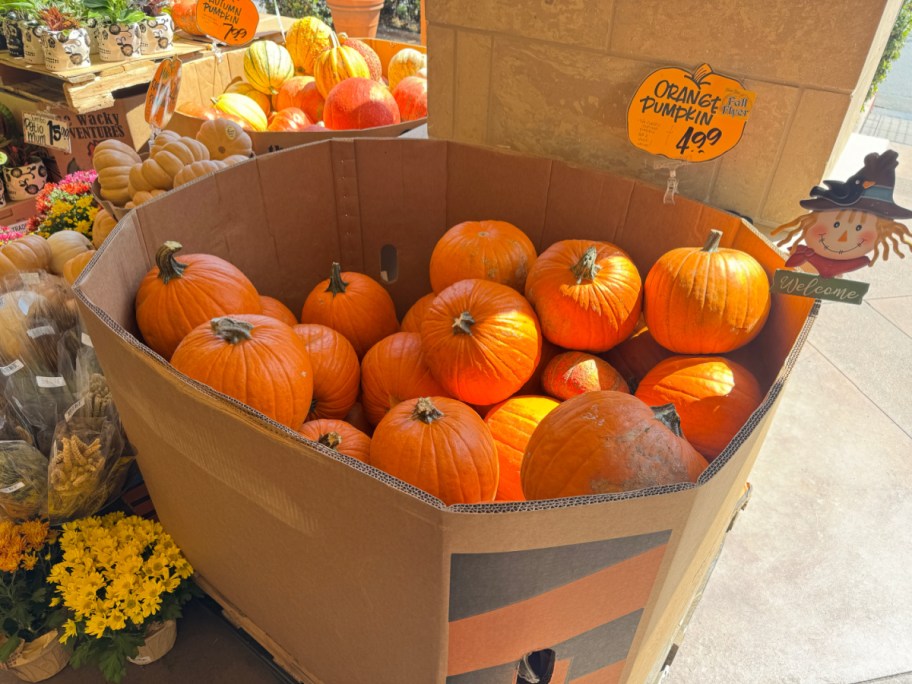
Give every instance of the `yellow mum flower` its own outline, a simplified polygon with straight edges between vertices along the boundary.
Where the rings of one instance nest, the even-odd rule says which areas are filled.
[[[48,537],[49,523],[37,520],[23,522],[20,526],[21,533],[30,549],[36,550],[42,547]]]
[[[63,628],[63,634],[60,639],[61,643],[65,643],[69,639],[77,636],[77,626],[74,620],[70,619],[64,623]]]
[[[23,569],[28,570],[33,570],[37,562],[38,558],[37,554],[33,553],[29,553],[22,557],[22,565]]]
[[[87,621],[85,628],[86,633],[97,638],[101,638],[102,637],[107,626],[107,622],[104,616],[99,614],[92,615]]]
[[[126,618],[123,612],[117,609],[110,611],[107,617],[107,626],[111,629],[116,631],[124,629],[126,626]]]

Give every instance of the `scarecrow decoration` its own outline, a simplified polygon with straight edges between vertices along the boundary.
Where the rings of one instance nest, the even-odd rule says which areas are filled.
[[[900,258],[905,258],[901,250],[903,244],[912,251],[912,231],[898,220],[912,218],[912,210],[897,205],[893,199],[898,153],[892,150],[881,153],[872,153],[865,156],[864,167],[845,181],[826,180],[810,192],[811,198],[799,202],[809,212],[773,230],[771,235],[786,234],[776,245],[783,246],[793,242],[785,267],[793,268],[808,263],[818,272],[819,279],[804,273],[778,270],[774,279],[774,291],[859,303],[869,284],[835,279],[844,274],[873,264],[879,259],[888,260],[891,250]],[[796,286],[798,276],[808,287]],[[821,296],[838,291],[840,297]],[[856,296],[850,298],[846,293],[854,289]]]

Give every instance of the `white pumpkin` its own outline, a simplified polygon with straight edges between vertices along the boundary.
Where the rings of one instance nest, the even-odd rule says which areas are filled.
[[[51,257],[50,268],[51,272],[57,275],[61,275],[66,262],[81,253],[93,249],[92,244],[86,236],[76,231],[64,230],[52,234],[47,238],[47,242],[51,249]]]

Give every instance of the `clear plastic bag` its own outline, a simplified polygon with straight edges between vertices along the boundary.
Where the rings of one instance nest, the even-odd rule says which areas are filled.
[[[47,509],[47,492],[48,460],[32,446],[23,441],[0,441],[0,517],[6,517],[17,521],[44,516]]]
[[[5,397],[0,396],[0,442],[7,441],[23,441],[33,447],[35,441],[28,424],[15,408],[15,407],[8,402]]]
[[[110,495],[112,474],[119,475],[118,467],[121,463],[125,442],[119,423],[105,418],[86,418],[72,417],[59,424],[55,433],[48,472],[48,512],[52,524],[94,514],[107,502]]]
[[[4,396],[17,410],[30,426],[35,437],[37,446],[42,453],[49,454],[54,431],[68,409],[76,400],[71,386],[73,381],[58,375],[46,375],[36,374],[19,361],[0,369],[0,374],[7,372]]]

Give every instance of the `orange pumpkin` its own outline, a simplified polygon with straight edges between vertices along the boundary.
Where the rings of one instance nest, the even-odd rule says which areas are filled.
[[[214,106],[190,102],[181,104],[176,111],[189,117],[198,118],[206,120],[213,120],[219,117],[219,112]]]
[[[262,308],[262,314],[283,322],[292,327],[299,323],[292,311],[279,300],[265,295],[260,295],[260,300]]]
[[[296,107],[303,110],[302,101],[302,95],[306,86],[316,82],[312,76],[302,76],[298,75],[286,80],[279,89],[276,95],[272,97],[274,111],[278,111],[290,107]]]
[[[370,70],[365,60],[357,50],[340,44],[334,32],[331,37],[333,45],[319,54],[314,61],[314,73],[317,89],[325,99],[334,87],[346,79],[355,77],[370,79]]]
[[[157,265],[146,274],[139,287],[135,304],[137,324],[148,346],[167,359],[171,357],[181,340],[195,328],[215,317],[231,314],[260,314],[262,309],[258,293],[250,281],[234,266],[221,258],[204,254],[182,255],[179,262],[176,255],[183,248],[179,243],[167,241],[158,249],[155,259]]]
[[[304,343],[307,350],[310,355],[314,376],[313,402],[307,420],[322,418],[340,419],[345,417],[351,409],[358,397],[361,375],[358,359],[354,349],[345,337],[333,329],[318,324],[294,325],[294,331]]]
[[[757,336],[767,320],[771,302],[769,280],[761,265],[750,255],[740,250],[719,248],[722,232],[713,230],[702,248],[680,248],[671,250],[660,257],[647,276],[645,287],[645,320],[653,337],[660,345],[680,354],[715,354],[728,352],[745,345]]]
[[[518,390],[516,394],[521,395],[538,395],[544,393],[544,389],[541,380],[543,372],[552,359],[563,350],[551,343],[542,336],[542,349],[540,359],[533,374],[527,382]]]
[[[583,352],[571,351],[556,355],[542,373],[542,384],[547,394],[562,400],[587,392],[609,390],[629,393],[629,387],[623,378],[610,364],[596,356]]]
[[[71,285],[73,284],[94,256],[97,250],[92,249],[81,253],[69,259],[64,265],[62,274],[67,283]]]
[[[553,343],[567,349],[590,351],[604,351],[616,345],[631,334],[640,315],[642,296],[641,278],[634,264],[623,250],[609,243],[584,240],[565,240],[553,244],[539,256],[529,273],[525,288],[526,296],[533,305],[540,319],[544,336]]]
[[[319,443],[337,452],[367,463],[369,456],[371,438],[366,434],[349,423],[341,420],[321,418],[304,423],[298,431],[302,436]]]
[[[532,242],[519,228],[507,222],[492,220],[462,222],[450,228],[437,242],[430,258],[430,278],[433,291],[438,293],[458,281],[472,278],[488,280],[505,284],[522,293],[527,275],[536,260],[536,251]]]
[[[333,88],[326,97],[323,110],[323,120],[327,129],[337,130],[363,129],[398,124],[401,120],[398,105],[386,86],[368,78],[352,77],[345,80]]]
[[[428,113],[427,103],[428,91],[428,79],[418,76],[410,76],[400,81],[392,92],[399,108],[402,121],[410,121],[427,117]]]
[[[322,281],[309,293],[302,310],[301,322],[322,324],[340,332],[349,340],[360,358],[378,341],[398,330],[399,326],[394,304],[388,292],[376,281],[364,274],[353,272],[342,272],[339,263],[333,263],[330,278]]]
[[[521,468],[522,489],[528,500],[630,491],[657,486],[696,481],[707,465],[706,461],[683,437],[672,405],[653,410],[633,395],[609,391],[586,392],[566,401],[543,418],[529,440]]]
[[[423,355],[420,334],[401,332],[386,337],[371,348],[364,357],[361,368],[362,402],[366,416],[373,425],[377,425],[391,408],[404,400],[425,396],[445,396],[446,392],[432,375]]]
[[[533,396],[515,396],[493,407],[486,415],[485,422],[491,431],[497,450],[500,468],[499,482],[495,499],[499,501],[525,501],[520,479],[520,469],[527,444],[533,432],[543,418],[558,406],[559,402],[549,397]]]
[[[432,373],[448,394],[472,404],[485,405],[496,403],[509,397],[522,387],[532,375],[540,358],[541,335],[537,318],[529,303],[515,290],[505,285],[485,280],[469,279],[455,283],[441,292],[428,310],[421,327],[422,348]]]
[[[286,108],[276,113],[270,118],[267,131],[302,131],[313,123],[301,109],[293,108]]]
[[[423,296],[411,306],[403,318],[400,328],[402,332],[420,332],[420,326],[426,313],[436,296],[433,292]]]
[[[659,362],[674,354],[657,343],[652,336],[641,317],[638,327],[630,337],[603,354],[603,358],[619,372],[633,392],[636,388],[641,379]]]
[[[390,411],[376,428],[371,443],[369,464],[438,498],[446,504],[491,502],[495,496],[499,474],[499,462],[493,437],[482,419],[469,407],[458,401],[443,397],[426,397],[402,401]]]
[[[313,378],[309,356],[302,342],[288,325],[262,315],[233,315],[215,318],[194,328],[179,344],[171,359],[174,368],[186,375],[253,408],[279,423],[296,430],[301,426],[307,415],[312,398]]]
[[[651,407],[673,403],[681,420],[681,428],[688,441],[709,461],[720,454],[763,400],[763,393],[755,377],[744,367],[732,360],[717,356],[712,357],[673,356],[661,362],[644,377],[635,395]]]
[[[374,427],[367,419],[363,406],[359,400],[352,407],[344,420],[349,423],[366,434],[371,435]]]

